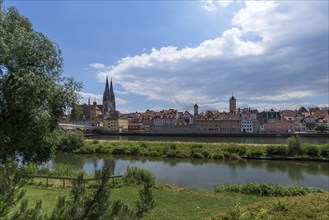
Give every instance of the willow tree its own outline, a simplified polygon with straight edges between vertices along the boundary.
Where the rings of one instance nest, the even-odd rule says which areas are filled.
[[[58,125],[58,120],[64,113],[73,109],[76,107],[79,99],[77,92],[81,89],[81,84],[75,82],[73,78],[67,78],[62,76],[62,69],[63,61],[59,47],[48,39],[45,35],[34,30],[31,23],[28,18],[21,15],[15,7],[4,8],[2,0],[0,0],[0,159],[10,156],[20,156],[25,161],[42,162],[48,160],[54,152],[55,145],[53,139],[53,133]]]

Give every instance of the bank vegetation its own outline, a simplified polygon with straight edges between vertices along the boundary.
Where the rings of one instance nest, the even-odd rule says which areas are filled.
[[[84,145],[74,150],[73,153],[86,154],[92,154],[97,153],[101,154],[124,155],[131,155],[157,157],[180,158],[215,159],[240,159],[244,158],[263,159],[286,159],[305,160],[328,161],[329,155],[329,144],[318,144],[302,143],[302,142],[299,136],[289,137],[286,145],[276,145],[266,144],[268,145],[254,144],[218,143],[175,142],[143,142],[121,141],[106,141],[92,140],[86,141]]]

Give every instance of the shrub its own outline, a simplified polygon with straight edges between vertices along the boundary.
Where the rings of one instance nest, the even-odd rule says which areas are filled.
[[[147,147],[146,143],[142,142],[138,145],[142,148],[147,148]]]
[[[124,155],[127,151],[126,150],[124,147],[116,147],[112,150],[112,154]]]
[[[253,156],[258,157],[263,155],[264,153],[264,147],[262,146],[260,147],[251,147],[247,149],[247,155],[249,156]]]
[[[307,144],[305,145],[303,145],[302,148],[303,153],[304,153],[310,156],[319,156],[319,147],[317,145]]]
[[[278,201],[273,204],[273,210],[279,212],[284,212],[288,211],[288,207],[287,202],[280,199]]]
[[[233,192],[237,193],[254,195],[263,196],[295,196],[304,195],[312,193],[324,192],[326,192],[320,189],[311,187],[293,186],[281,186],[274,184],[265,184],[249,183],[247,184],[227,184],[215,187],[215,192]]]
[[[270,145],[266,147],[266,154],[270,155],[274,155],[285,156],[289,154],[289,150],[287,146],[283,145]]]
[[[131,184],[134,183],[140,184],[142,183],[151,186],[153,186],[155,182],[155,178],[153,174],[149,171],[138,167],[132,167],[128,166],[125,174],[123,178],[125,183]]]
[[[288,144],[289,154],[294,155],[300,154],[301,153],[301,149],[302,141],[300,137],[301,136],[295,135],[288,138]]]
[[[173,142],[170,146],[171,151],[172,150],[176,150],[177,148],[176,144],[174,143]]]
[[[58,133],[59,137],[59,142],[57,148],[57,150],[64,152],[72,152],[77,149],[81,148],[85,143],[85,139],[82,132],[80,131],[63,131],[65,132],[60,132]]]
[[[328,159],[329,155],[329,144],[325,144],[327,145],[321,145],[319,151],[320,151],[320,155],[324,157],[327,157]]]
[[[231,145],[228,146],[230,147],[226,147],[225,150],[230,153],[233,154],[237,154],[242,155],[246,154],[247,151],[245,146],[243,146],[231,144]]]
[[[221,151],[216,151],[213,156],[213,159],[223,159],[224,157],[224,153]]]
[[[200,152],[193,152],[192,156],[193,158],[204,159],[204,155]]]
[[[132,146],[134,147],[131,147],[130,151],[132,155],[138,155],[140,152],[140,148],[136,146]]]
[[[92,143],[95,144],[99,144],[100,143],[99,140],[93,140]]]

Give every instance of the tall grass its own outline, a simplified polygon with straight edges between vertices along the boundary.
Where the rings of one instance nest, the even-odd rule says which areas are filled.
[[[153,174],[151,172],[141,168],[132,166],[131,168],[130,165],[127,169],[123,178],[125,183],[132,184],[132,183],[137,184],[146,184],[150,186],[153,186],[155,182],[155,178]]]
[[[295,186],[291,185],[287,186],[281,186],[274,184],[263,184],[253,183],[249,183],[247,184],[227,184],[218,186],[215,188],[215,192],[231,192],[251,195],[266,196],[295,196],[306,195],[312,193],[314,193],[325,192],[325,191],[317,188],[300,186]]]
[[[132,155],[143,156],[160,157],[183,158],[212,159],[221,159],[226,158],[235,159],[239,159],[243,157],[259,157],[263,156],[272,157],[272,156],[279,157],[295,156],[318,157],[329,157],[329,145],[303,144],[299,143],[299,139],[294,138],[293,141],[290,141],[290,145],[251,145],[216,143],[218,144],[206,143],[180,142],[136,142],[112,141],[96,143],[89,141],[81,148],[75,151],[77,153],[83,153],[87,154],[92,153],[100,153],[118,155]]]

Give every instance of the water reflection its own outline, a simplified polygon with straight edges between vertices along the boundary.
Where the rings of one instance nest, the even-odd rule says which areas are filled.
[[[160,158],[151,158],[131,156],[91,155],[68,155],[63,154],[57,155],[53,162],[70,164],[84,170],[90,174],[104,166],[110,169],[116,174],[124,172],[127,166],[138,166],[151,171],[156,177],[157,181],[167,183],[172,183],[186,187],[195,188],[212,188],[218,184],[231,183],[244,183],[248,182],[271,183],[286,185],[293,184],[317,187],[328,190],[329,172],[329,163],[319,162],[278,161],[254,160],[208,160],[186,159]]]

